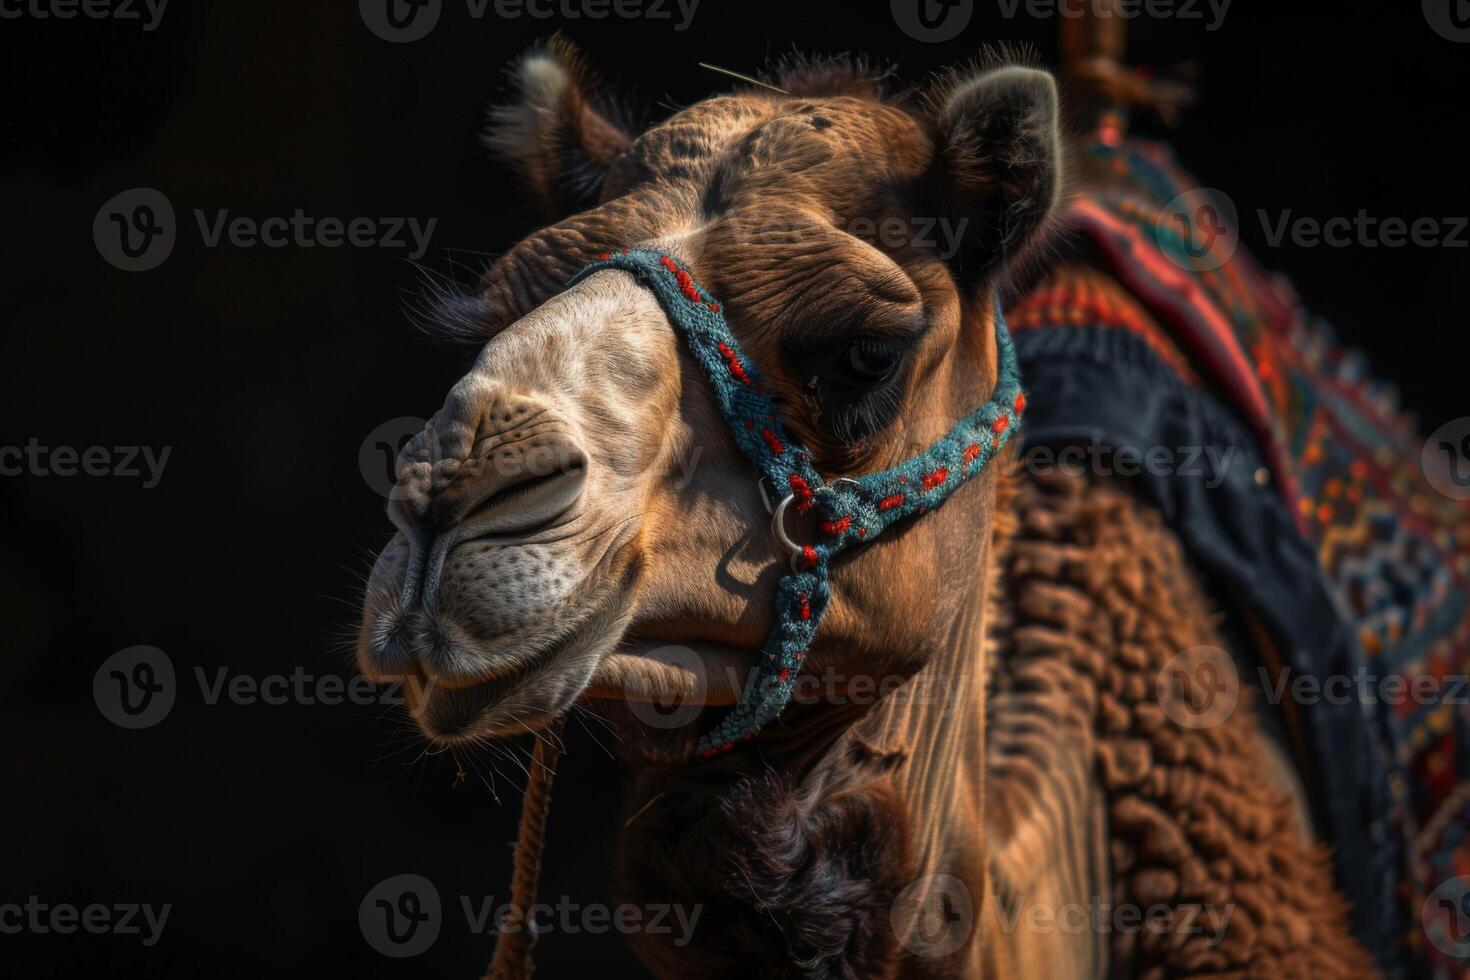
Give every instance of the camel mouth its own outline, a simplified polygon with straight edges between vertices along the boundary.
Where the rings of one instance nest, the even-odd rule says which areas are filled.
[[[589,667],[584,658],[571,653],[575,637],[560,646],[528,656],[512,669],[488,679],[466,682],[417,676],[404,685],[409,710],[422,733],[437,745],[456,745],[517,737],[543,730],[577,703],[617,701],[646,706],[646,712],[685,711],[684,724],[700,727],[706,707],[734,705],[758,657],[754,652],[716,643],[671,643],[626,637]]]
[[[540,730],[570,709],[591,670],[575,636],[547,649],[516,657],[514,665],[482,680],[428,676],[418,673],[403,684],[408,710],[423,734],[436,744],[451,745],[510,738]]]
[[[428,554],[400,533],[380,554],[363,601],[356,656],[361,673],[379,683],[396,684],[420,734],[439,745],[513,738],[542,728],[570,709],[591,678],[599,662],[617,646],[628,624],[632,582],[637,570],[636,552],[627,540],[597,540],[597,560],[590,570],[557,538],[506,545],[494,539],[457,541],[435,562],[414,557]],[[425,585],[433,571],[438,584]]]

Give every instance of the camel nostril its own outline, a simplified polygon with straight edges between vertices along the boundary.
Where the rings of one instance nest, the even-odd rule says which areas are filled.
[[[485,456],[461,467],[456,479],[434,496],[426,514],[435,527],[458,527],[457,540],[494,534],[515,534],[536,530],[558,520],[578,502],[587,482],[588,462],[580,451],[560,452],[556,466],[526,464],[525,454],[520,454],[508,462]]]
[[[510,484],[484,498],[459,520],[460,525],[474,526],[486,522],[494,525],[494,531],[501,533],[533,530],[556,519],[578,499],[585,480],[585,465],[569,466],[561,472],[547,475],[527,475],[519,482]]]
[[[474,534],[523,531],[550,522],[574,504],[587,479],[589,460],[582,447],[575,421],[538,395],[511,392],[504,386],[473,372],[454,387],[434,421],[401,453],[394,498],[403,503],[397,514],[407,526],[438,531],[474,523]],[[471,529],[463,527],[455,538],[463,540]]]

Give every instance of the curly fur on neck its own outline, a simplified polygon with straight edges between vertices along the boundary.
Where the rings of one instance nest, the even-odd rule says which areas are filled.
[[[901,952],[889,919],[894,898],[914,876],[905,803],[887,776],[890,764],[849,735],[806,775],[777,769],[737,779],[684,773],[640,778],[631,803],[646,808],[634,815],[619,847],[619,893],[630,901],[702,905],[701,922],[688,946],[676,947],[669,936],[638,935],[633,938],[634,953],[658,976],[691,977],[739,975],[755,978],[870,978],[890,975]]]

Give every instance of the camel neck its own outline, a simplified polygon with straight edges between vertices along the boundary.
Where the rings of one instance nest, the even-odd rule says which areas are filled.
[[[987,899],[984,762],[985,722],[985,643],[992,546],[987,533],[970,576],[953,576],[954,615],[937,629],[930,658],[899,693],[882,704],[858,726],[857,733],[880,751],[900,753],[904,760],[892,776],[908,806],[915,889],[906,898],[916,909],[931,909],[952,899],[980,914]],[[978,976],[981,943],[965,941],[979,922],[974,917],[945,927],[961,930],[950,940],[919,920],[913,922],[917,934],[900,938],[914,955],[911,961],[940,975]],[[972,526],[990,528],[996,496],[987,485],[982,512],[964,515]],[[945,951],[952,940],[957,949]],[[964,896],[948,894],[958,888]]]

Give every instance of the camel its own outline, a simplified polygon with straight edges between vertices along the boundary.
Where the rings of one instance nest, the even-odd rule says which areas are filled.
[[[893,96],[862,61],[785,59],[758,82],[699,102],[639,133],[623,127],[578,54],[558,40],[515,63],[517,101],[496,110],[489,139],[554,220],[492,263],[474,293],[440,312],[442,330],[482,346],[473,366],[402,455],[389,515],[398,533],[379,555],[366,590],[356,657],[366,675],[409,679],[414,720],[434,743],[462,747],[546,731],[578,704],[613,727],[629,768],[626,827],[615,847],[622,899],[703,906],[693,942],[637,934],[634,952],[655,976],[859,977],[1374,976],[1376,968],[1354,935],[1299,780],[1248,702],[1208,727],[1180,723],[1155,681],[1180,651],[1249,644],[1221,627],[1220,599],[1151,502],[1118,478],[1023,466],[1005,452],[944,502],[832,561],[828,612],[800,667],[805,682],[780,717],[725,751],[695,753],[699,738],[738,701],[774,617],[772,601],[790,558],[770,531],[772,502],[717,411],[709,385],[654,293],[629,272],[607,267],[567,285],[582,269],[623,248],[650,250],[697,279],[696,296],[715,299],[814,469],[828,480],[886,469],[916,454],[991,396],[998,382],[997,293],[1096,273],[1047,235],[1069,187],[1088,176],[1061,136],[1058,85],[1047,71],[994,57]],[[817,515],[783,515],[782,531],[799,542],[818,539]],[[954,231],[952,250],[914,232],[918,215]]]

